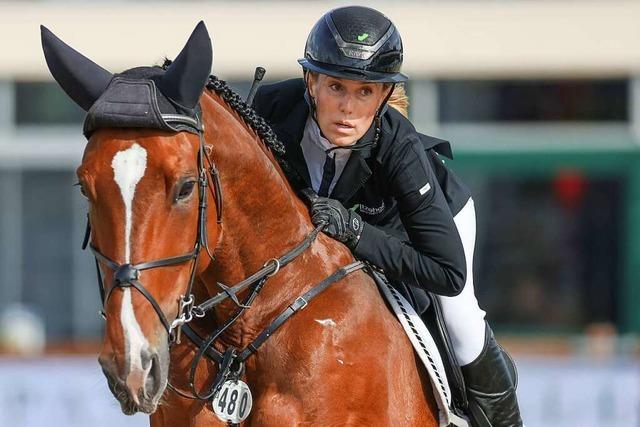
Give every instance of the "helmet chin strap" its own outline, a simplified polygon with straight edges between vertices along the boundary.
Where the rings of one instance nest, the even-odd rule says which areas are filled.
[[[317,109],[315,99],[311,96],[309,86],[309,72],[305,69],[303,73],[303,76],[305,84],[305,90],[304,97],[310,109],[312,119],[317,123],[322,135],[322,131],[319,125],[317,118]]]

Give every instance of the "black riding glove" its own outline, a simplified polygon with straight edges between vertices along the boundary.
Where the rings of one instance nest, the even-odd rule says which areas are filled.
[[[360,216],[356,212],[347,209],[337,200],[319,196],[309,189],[304,189],[302,193],[309,203],[312,223],[317,226],[324,222],[326,225],[323,230],[328,235],[342,242],[353,251],[358,244],[363,228],[363,222]]]

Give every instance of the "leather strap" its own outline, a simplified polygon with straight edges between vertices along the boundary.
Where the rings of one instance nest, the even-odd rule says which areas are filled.
[[[235,295],[261,279],[275,274],[279,269],[287,265],[303,252],[308,249],[324,226],[324,225],[314,228],[314,230],[306,236],[304,240],[290,251],[278,258],[266,263],[264,267],[245,279],[233,286],[227,287],[220,293],[198,305],[197,308],[203,312],[207,312],[232,295]]]
[[[131,286],[138,290],[149,302],[152,306],[156,312],[159,318],[167,331],[170,332],[171,330],[171,326],[157,302],[140,282],[136,280],[136,281],[129,282]],[[121,285],[117,287],[122,287]]]
[[[183,325],[182,330],[198,349],[197,353],[192,363],[190,375],[190,385],[194,396],[189,396],[172,386],[170,387],[183,397],[189,397],[193,399],[208,400],[213,397],[226,377],[226,372],[219,372],[215,380],[204,394],[200,394],[195,388],[194,384],[196,369],[201,358],[206,355],[210,359],[219,364],[220,369],[229,370],[230,363],[224,363],[229,353],[233,349],[233,361],[236,365],[244,363],[248,357],[255,353],[266,340],[293,315],[306,307],[308,303],[333,283],[356,271],[367,267],[363,262],[357,261],[341,268],[299,297],[285,309],[243,350],[238,352],[232,347],[227,348],[223,354],[211,346],[222,332],[235,322],[244,309],[242,308],[224,325],[208,338],[204,339],[187,324]],[[246,301],[250,304],[260,288],[257,288]]]
[[[257,336],[255,340],[251,343],[238,355],[237,360],[244,362],[251,354],[255,353],[262,344],[287,320],[293,315],[307,306],[309,302],[326,289],[331,284],[343,278],[347,275],[351,273],[364,268],[365,264],[359,261],[357,261],[341,268],[329,276],[298,298],[283,311],[280,314],[274,321]]]
[[[206,340],[201,336],[190,326],[190,325],[186,324],[182,326],[182,331],[192,343],[198,347]],[[206,347],[204,352],[206,356],[217,363],[222,363],[222,354],[213,347]]]
[[[238,354],[236,360],[243,362],[252,354],[256,352],[261,345],[287,320],[293,315],[307,306],[309,302],[326,289],[333,283],[340,280],[351,273],[366,267],[364,263],[357,261],[341,268],[329,276],[298,298],[278,315],[275,320],[259,334],[254,341]],[[183,325],[183,331],[188,338],[200,349],[206,340],[196,332],[188,325]],[[203,353],[207,355],[213,361],[220,363],[223,357],[222,353],[211,347],[207,346]]]
[[[193,133],[197,133],[199,137],[198,157],[199,183],[199,195],[197,237],[193,250],[186,254],[133,264],[119,264],[103,254],[90,242],[91,232],[91,225],[87,214],[87,225],[82,246],[84,250],[88,245],[95,257],[99,289],[103,307],[102,313],[104,317],[104,308],[114,287],[124,288],[133,286],[151,303],[159,318],[169,333],[170,342],[179,338],[180,327],[193,318],[192,292],[195,276],[197,261],[200,251],[204,246],[211,260],[215,259],[208,246],[206,221],[207,203],[207,186],[212,187],[208,184],[207,175],[208,171],[214,183],[215,194],[211,188],[212,195],[216,201],[218,223],[222,222],[222,194],[218,173],[205,150],[204,127],[200,122],[199,117],[194,118],[178,115],[167,115],[161,119],[168,123],[172,123],[177,127],[173,130],[186,130],[179,128],[184,126],[189,127]],[[193,260],[186,294],[181,297],[179,313],[174,323],[169,323],[158,303],[137,279],[139,271],[184,263]],[[100,261],[114,271],[114,280],[111,287],[106,292],[100,269]],[[210,168],[205,170],[205,158]],[[172,333],[177,330],[177,334]]]

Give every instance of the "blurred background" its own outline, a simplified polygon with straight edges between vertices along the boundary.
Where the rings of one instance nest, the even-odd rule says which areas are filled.
[[[640,281],[640,1],[406,1],[368,2],[393,20],[403,36],[411,118],[419,131],[452,141],[456,160],[447,162],[473,190],[478,217],[475,282],[477,294],[504,346],[514,354],[520,370],[519,398],[527,426],[640,426]],[[0,398],[0,426],[148,425],[147,416],[125,417],[109,393],[97,363],[102,324],[93,259],[80,249],[85,227],[86,204],[74,184],[85,141],[81,133],[83,114],[51,79],[41,51],[39,25],[43,23],[66,42],[112,72],[175,57],[198,20],[205,19],[215,46],[214,72],[246,95],[256,65],[265,66],[268,82],[302,75],[295,60],[302,55],[307,33],[324,11],[349,2],[293,1],[88,1],[66,2],[53,0],[0,2]]]

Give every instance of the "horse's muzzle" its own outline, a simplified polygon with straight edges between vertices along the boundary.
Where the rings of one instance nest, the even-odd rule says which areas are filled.
[[[140,356],[141,368],[127,368],[123,370],[118,367],[117,358],[109,354],[100,354],[99,362],[106,377],[109,388],[116,399],[120,402],[123,413],[130,415],[137,412],[152,413],[157,409],[158,403],[167,385],[168,361],[168,350],[164,352],[154,352],[143,350]]]

